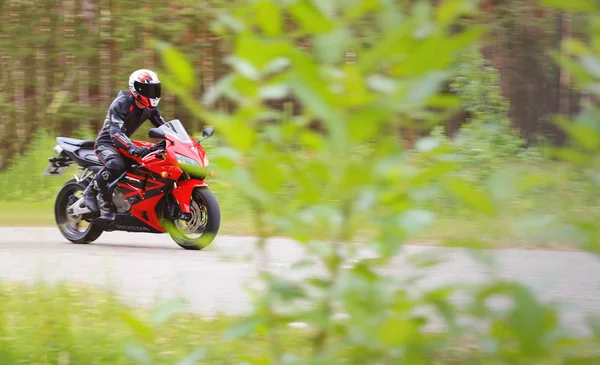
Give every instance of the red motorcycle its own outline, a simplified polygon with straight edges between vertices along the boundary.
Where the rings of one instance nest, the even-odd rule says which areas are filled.
[[[105,231],[118,231],[160,233],[168,233],[178,245],[186,249],[198,250],[206,247],[213,241],[220,227],[220,210],[217,200],[206,182],[208,161],[205,150],[199,143],[214,133],[213,128],[208,127],[203,130],[203,138],[197,141],[189,135],[180,120],[173,120],[160,127],[149,129],[149,137],[163,140],[155,144],[149,142],[133,141],[136,145],[149,147],[151,152],[147,156],[139,157],[123,153],[125,157],[135,162],[109,187],[112,197],[112,217],[94,217],[84,203],[82,193],[103,165],[94,153],[94,140],[83,140],[61,137],[56,138],[58,144],[54,149],[58,156],[49,159],[50,163],[43,175],[61,175],[73,162],[80,166],[75,178],[65,183],[58,193],[55,203],[55,219],[60,231],[66,239],[74,243],[89,243],[94,241]]]

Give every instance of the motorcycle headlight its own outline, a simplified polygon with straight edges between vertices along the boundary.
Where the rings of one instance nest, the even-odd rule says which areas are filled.
[[[201,167],[199,162],[195,160],[179,154],[176,154],[176,158],[179,164],[189,165],[197,167]]]

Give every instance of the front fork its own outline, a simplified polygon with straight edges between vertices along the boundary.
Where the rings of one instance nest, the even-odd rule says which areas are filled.
[[[197,179],[187,179],[174,184],[174,189],[172,190],[173,208],[174,206],[173,212],[179,219],[190,220],[192,217],[190,210],[190,202],[192,198],[192,193],[195,188],[200,187],[208,187],[209,185],[205,181]]]
[[[167,214],[170,220],[175,221],[173,220],[181,219],[187,221],[192,219],[191,213],[187,213],[182,211],[181,206],[175,199],[172,194],[167,194]]]

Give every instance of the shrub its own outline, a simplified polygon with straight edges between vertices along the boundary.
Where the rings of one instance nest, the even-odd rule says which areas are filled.
[[[455,137],[451,141],[446,137],[443,128],[437,125],[432,132],[432,136],[442,143],[450,144],[457,156],[462,174],[475,182],[480,182],[489,177],[491,173],[505,166],[518,162],[533,163],[539,163],[542,157],[540,151],[532,147],[526,149],[526,143],[512,127],[508,114],[510,106],[509,101],[502,96],[499,76],[499,72],[485,60],[476,46],[461,59],[461,66],[451,82],[450,87],[459,97],[462,107],[471,114],[466,124],[462,126]]]

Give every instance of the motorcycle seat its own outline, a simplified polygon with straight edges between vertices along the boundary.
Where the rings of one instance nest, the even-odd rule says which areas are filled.
[[[57,137],[57,142],[60,143],[64,143],[73,146],[86,149],[93,149],[96,141],[94,140],[83,140],[65,137]]]

